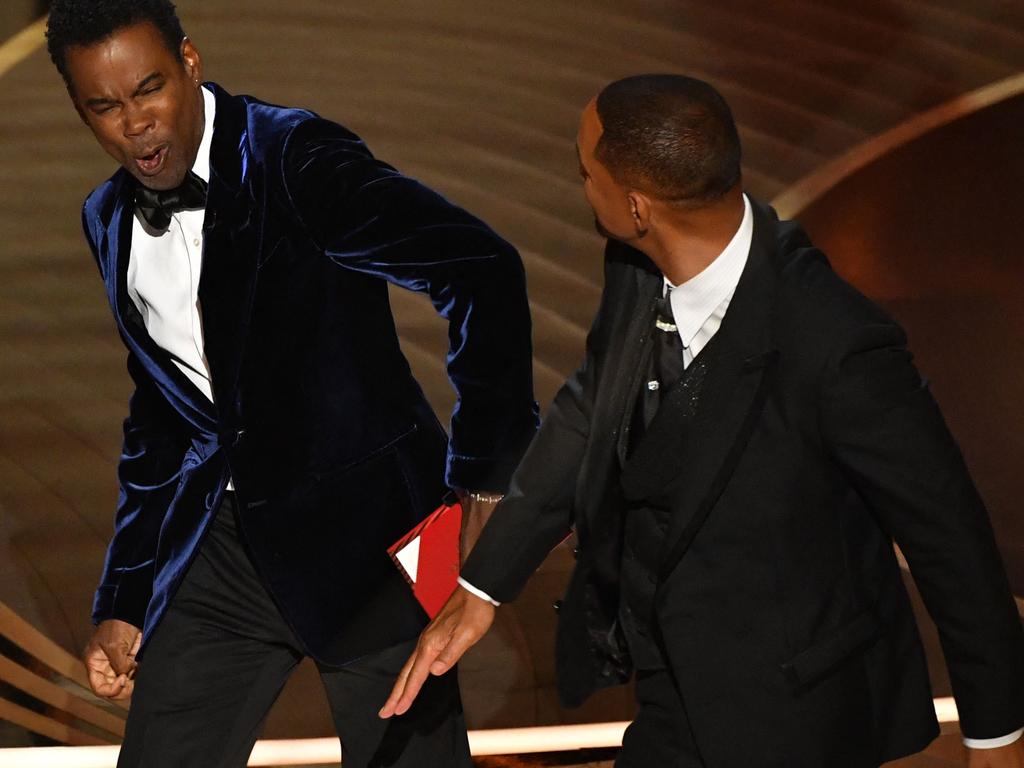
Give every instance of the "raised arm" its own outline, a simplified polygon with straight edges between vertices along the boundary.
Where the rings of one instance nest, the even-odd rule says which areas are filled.
[[[452,487],[473,490],[503,490],[537,426],[537,407],[533,397],[531,327],[523,267],[517,251],[478,219],[374,157],[359,138],[342,127],[325,120],[311,119],[295,127],[284,145],[281,168],[288,206],[313,241],[339,266],[380,277],[396,285],[426,294],[449,326],[448,374],[458,397],[452,417],[447,482]]]

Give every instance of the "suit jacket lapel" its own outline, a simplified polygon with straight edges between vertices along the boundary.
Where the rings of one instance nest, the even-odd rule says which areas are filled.
[[[656,304],[663,288],[663,278],[651,265],[651,270],[641,269],[636,270],[636,304],[633,309],[624,339],[624,351],[613,397],[618,409],[615,415],[618,439],[616,448],[620,464],[624,464],[629,443],[632,412],[651,350],[651,331],[654,326]]]
[[[100,253],[106,252],[109,265],[107,289],[118,328],[130,350],[136,355],[182,416],[202,431],[213,432],[216,420],[212,404],[179,369],[166,351],[159,347],[146,330],[142,316],[128,292],[127,277],[131,254],[134,213],[133,185],[125,171],[105,236],[105,242],[100,244]]]
[[[766,375],[772,370],[777,353],[773,350],[770,328],[776,278],[772,261],[775,245],[772,215],[756,206],[753,239],[747,263],[721,327],[692,365],[703,368],[692,373],[690,385],[675,388],[658,412],[649,429],[623,469],[622,484],[626,501],[659,500],[670,505],[673,513],[667,540],[674,546],[695,515],[708,514],[739,459],[754,420],[764,402]],[[686,532],[691,540],[696,530]]]
[[[257,171],[249,156],[245,107],[220,88],[212,85],[217,99],[214,134],[211,145],[210,172],[206,217],[204,224],[204,252],[199,294],[207,360],[210,367],[215,401],[226,406],[228,410],[236,389],[247,331],[256,276],[261,231],[252,214],[255,204],[252,191]]]

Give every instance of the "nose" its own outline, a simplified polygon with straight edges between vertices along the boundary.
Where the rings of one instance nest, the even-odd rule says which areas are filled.
[[[128,105],[123,111],[122,116],[123,132],[126,137],[136,137],[142,135],[153,127],[154,120],[147,110],[133,105]]]

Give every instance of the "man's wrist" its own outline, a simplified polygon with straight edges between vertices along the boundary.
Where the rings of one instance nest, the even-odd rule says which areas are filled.
[[[458,584],[472,595],[488,602],[495,607],[499,607],[501,603],[493,599],[486,593],[478,589],[461,577],[458,577]]]
[[[504,494],[499,492],[489,491],[476,491],[464,489],[460,489],[456,492],[461,498],[465,498],[476,503],[491,504],[495,504],[502,500]]]
[[[965,737],[963,739],[964,745],[971,749],[994,749],[1010,745],[1021,739],[1024,734],[1024,727],[1023,727],[1005,736],[986,739],[973,739]]]

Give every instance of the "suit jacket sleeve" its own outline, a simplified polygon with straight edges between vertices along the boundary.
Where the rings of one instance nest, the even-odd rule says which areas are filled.
[[[519,595],[529,578],[553,548],[571,532],[578,481],[590,437],[598,369],[608,342],[609,286],[615,284],[615,278],[609,276],[606,262],[605,289],[601,305],[588,335],[584,361],[558,392],[544,419],[542,426],[513,477],[508,494],[498,505],[463,567],[461,577],[497,601],[509,602]]]
[[[456,488],[503,490],[537,426],[537,406],[533,398],[531,327],[523,267],[517,251],[481,221],[374,157],[357,136],[327,120],[312,119],[299,124],[286,140],[282,156],[283,185],[291,212],[320,250],[342,267],[375,275],[402,287],[427,294],[440,315],[448,321],[450,344],[446,368],[458,398],[452,416],[447,483]]]
[[[829,447],[866,502],[903,550],[929,612],[937,623],[959,710],[964,736],[979,739],[1003,736],[1024,724],[1024,639],[986,510],[970,478],[960,452],[927,387],[913,365],[902,330],[893,324],[879,323],[859,328],[839,346],[825,378],[821,417]]]
[[[129,352],[127,367],[136,387],[129,403],[129,414],[123,425],[123,444],[118,466],[119,491],[113,536],[108,546],[100,584],[95,593],[92,618],[95,623],[110,619],[119,619],[141,628],[151,596],[158,535],[168,506],[175,491],[188,441],[181,429],[180,420],[136,357]],[[95,257],[95,246],[87,228],[86,235]]]

